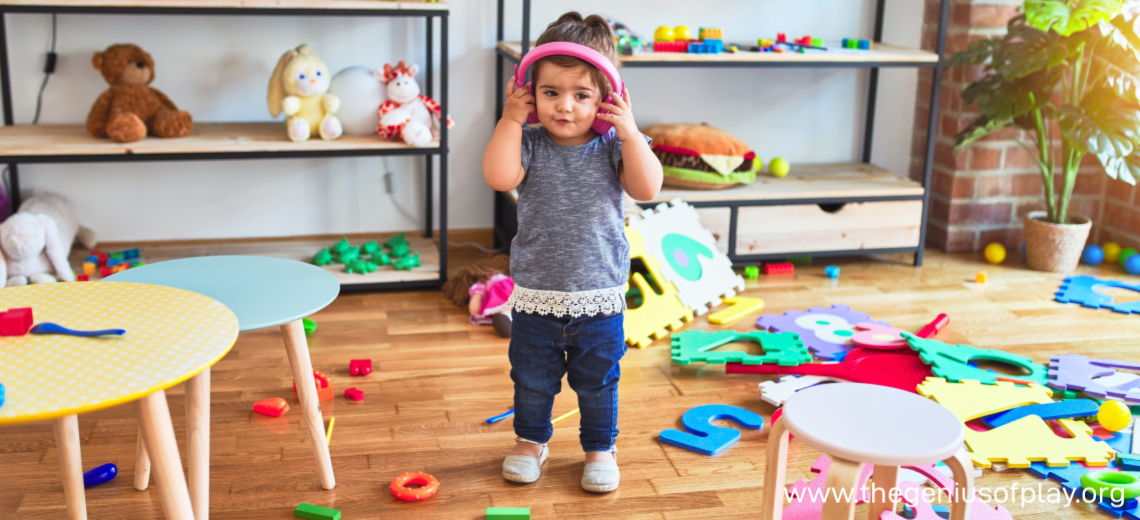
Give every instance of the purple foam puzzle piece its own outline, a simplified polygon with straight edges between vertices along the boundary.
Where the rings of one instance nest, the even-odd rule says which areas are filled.
[[[838,356],[843,356],[855,347],[851,339],[856,323],[867,322],[890,327],[890,325],[882,321],[872,320],[869,314],[852,310],[848,305],[834,305],[830,307],[813,307],[805,311],[795,310],[786,312],[782,315],[768,314],[760,316],[756,323],[756,327],[773,332],[788,332],[797,334],[804,345],[817,357],[827,360],[834,360]],[[802,318],[798,324],[796,320],[812,314],[832,317],[822,319],[819,327],[813,329],[805,327]]]
[[[1116,368],[1136,370],[1140,370],[1140,363],[1133,363],[1112,359],[1094,359],[1081,355],[1068,354],[1052,356],[1049,365],[1048,386],[1056,389],[1081,391],[1094,398],[1120,400],[1133,404],[1140,404],[1140,379],[1111,388],[1095,382],[1094,378],[1110,375],[1114,373]]]

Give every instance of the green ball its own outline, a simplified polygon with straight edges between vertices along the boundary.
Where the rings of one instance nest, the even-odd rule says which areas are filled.
[[[1128,258],[1133,255],[1137,254],[1137,249],[1129,247],[1121,250],[1118,257],[1118,261],[1119,265],[1124,266]]]
[[[769,165],[769,170],[772,175],[776,177],[784,177],[788,175],[790,168],[790,166],[787,160],[781,157],[777,157],[772,159]]]
[[[302,320],[305,333],[306,337],[314,333],[317,327],[316,323],[312,320],[308,318],[303,318]]]

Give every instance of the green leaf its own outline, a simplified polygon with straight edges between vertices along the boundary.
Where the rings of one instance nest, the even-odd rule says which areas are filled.
[[[1013,120],[1028,113],[1037,108],[1041,108],[1048,104],[1063,75],[1063,68],[1057,68],[1050,70],[1043,70],[1018,79],[1007,79],[995,73],[991,73],[984,78],[968,86],[963,93],[963,100],[967,103],[976,103],[983,114],[991,120]]]
[[[1136,98],[1140,96],[1140,60],[1133,49],[1115,44],[1110,37],[1102,37],[1093,45],[1089,64],[1092,69],[1090,78],[1093,84],[1098,85],[1106,84],[1112,87],[1119,96]]]
[[[1002,44],[1002,38],[988,38],[971,42],[967,50],[956,53],[947,63],[947,68],[972,65],[979,65],[985,63],[991,59],[995,50]]]
[[[981,116],[970,124],[967,128],[958,133],[955,137],[956,142],[953,149],[958,149],[968,145],[1011,124],[1011,120],[992,120],[985,116]]]
[[[1075,38],[1063,38],[1052,32],[1044,32],[1023,23],[1015,23],[1016,19],[1009,24],[1009,30],[1001,45],[993,51],[993,69],[1006,78],[1020,78],[1047,68],[1052,68],[1062,64],[1078,50],[1078,43]]]
[[[1123,0],[1027,0],[1024,5],[1027,21],[1032,26],[1042,31],[1052,30],[1063,36],[1068,36],[1077,32],[1086,30],[1102,21],[1114,18],[1121,10],[1123,6]]]
[[[1112,157],[1123,158],[1132,154],[1140,134],[1140,111],[1135,103],[1128,103],[1109,87],[1101,87],[1084,96],[1079,107],[1067,105],[1058,109],[1059,121],[1062,133],[1076,149],[1100,156],[1104,154]]]
[[[1114,179],[1119,179],[1132,185],[1136,185],[1137,179],[1140,179],[1140,156],[1136,153],[1131,154],[1123,158],[1119,158],[1110,153],[1095,155],[1104,167],[1107,174]]]

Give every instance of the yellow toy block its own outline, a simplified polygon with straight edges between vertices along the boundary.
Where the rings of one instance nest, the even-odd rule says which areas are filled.
[[[987,282],[987,272],[985,271],[981,271],[976,274],[976,283],[981,284],[983,284]]]
[[[1070,419],[1059,419],[1059,423],[1073,438],[1060,437],[1039,416],[1027,416],[1012,423],[984,432],[974,430],[964,425],[965,441],[975,465],[985,468],[991,467],[991,462],[1006,462],[1009,467],[1028,468],[1032,461],[1045,461],[1049,467],[1067,467],[1071,461],[1085,461],[1087,465],[1100,466],[1106,465],[1116,452],[1107,444],[1092,437],[1092,430],[1085,423]],[[951,411],[964,422],[1024,405],[1052,403],[1052,391],[1039,385],[1018,386],[1010,382],[998,382],[993,385],[984,385],[975,380],[964,380],[960,383],[950,383],[941,378],[928,378],[916,388],[919,394],[931,398]]]
[[[627,344],[642,348],[663,337],[671,330],[675,331],[681,328],[684,323],[693,319],[693,311],[678,300],[676,287],[666,280],[661,272],[660,264],[645,249],[645,239],[640,233],[627,227],[625,231],[627,240],[630,245],[630,259],[640,259],[644,264],[648,272],[659,285],[663,294],[658,294],[642,274],[634,272],[631,276],[632,283],[641,291],[643,304],[635,309],[628,309],[624,314],[624,327]]]
[[[722,30],[718,28],[700,28],[700,40],[723,40]]]
[[[763,309],[764,305],[764,301],[759,298],[736,296],[725,300],[729,307],[714,313],[709,316],[709,323],[714,324],[729,324],[751,313]]]

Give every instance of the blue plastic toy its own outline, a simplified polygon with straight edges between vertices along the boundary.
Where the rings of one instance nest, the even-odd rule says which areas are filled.
[[[840,272],[840,268],[837,266],[827,266],[825,269],[825,274],[827,278],[832,279],[838,279]]]
[[[1104,250],[1099,246],[1094,244],[1086,246],[1082,253],[1082,259],[1087,265],[1096,266],[1103,262],[1104,258]]]
[[[1086,275],[1066,277],[1055,296],[1055,300],[1062,303],[1078,303],[1083,306],[1098,309],[1103,307],[1122,314],[1140,313],[1140,300],[1119,304],[1114,304],[1114,297],[1096,292],[1096,288],[1122,288],[1140,292],[1140,285],[1129,284],[1121,281],[1115,280],[1102,279]]]
[[[83,474],[84,487],[87,488],[108,482],[116,477],[118,472],[117,466],[111,462],[97,467],[88,471]]]
[[[486,422],[490,424],[490,423],[494,423],[505,419],[510,417],[514,415],[514,409],[511,410],[503,414],[498,415],[487,419]]]
[[[1013,422],[1027,416],[1036,415],[1045,420],[1093,416],[1097,413],[1099,406],[1097,402],[1086,399],[1078,399],[1042,404],[1038,404],[1018,407],[982,418],[983,422],[992,428],[996,428]]]
[[[0,384],[0,406],[4,406],[3,405],[5,401],[5,389],[3,385],[4,384]]]
[[[950,514],[949,511],[949,507],[944,505],[932,504],[932,508],[935,514],[944,519],[948,519]],[[916,512],[909,505],[904,503],[904,508],[903,517],[909,519],[915,518]]]
[[[761,430],[764,420],[761,416],[748,410],[734,406],[714,404],[695,407],[682,414],[682,423],[689,433],[671,429],[660,432],[660,438],[662,442],[706,455],[716,455],[740,440],[741,432],[736,429],[711,425],[711,421],[721,419],[729,419],[748,429]]]
[[[112,329],[92,331],[77,331],[69,329],[53,323],[38,323],[29,330],[30,334],[54,334],[67,335],[81,337],[97,337],[109,335],[124,335],[126,331],[123,329]]]
[[[1124,264],[1126,271],[1134,275],[1140,275],[1140,254],[1135,254],[1129,257],[1128,257]]]

